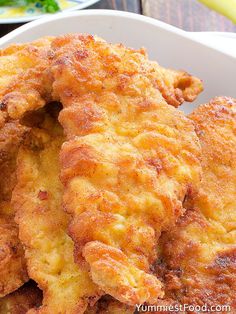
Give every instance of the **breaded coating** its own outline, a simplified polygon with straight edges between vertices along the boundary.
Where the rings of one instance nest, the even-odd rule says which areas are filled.
[[[37,109],[44,106],[48,102],[52,100],[58,100],[52,98],[51,91],[53,82],[50,73],[50,67],[53,56],[49,51],[53,37],[44,37],[30,43],[18,44],[13,44],[6,48],[0,49],[0,128],[3,124],[5,119],[8,115],[14,119],[19,119],[27,111]],[[183,101],[193,101],[202,90],[203,88],[201,81],[198,78],[194,77],[183,71],[176,71],[163,68],[159,66],[154,74],[156,87],[159,89],[168,103],[176,107],[180,105]]]
[[[21,244],[18,237],[18,228],[14,222],[13,217],[9,217],[0,215],[0,297],[3,297],[9,293],[15,290],[28,280],[25,262],[24,257],[24,252]],[[0,206],[0,210],[2,209]]]
[[[0,314],[24,314],[30,309],[34,307],[37,307],[41,305],[42,298],[42,294],[40,290],[33,281],[30,281],[14,292],[0,299]]]
[[[16,159],[19,146],[24,137],[27,132],[27,128],[20,125],[18,121],[6,123],[3,128],[0,129],[0,172],[1,176],[0,181],[0,298],[12,292],[22,285],[28,280],[25,264],[23,248],[18,238],[18,228],[14,221],[14,211],[10,203],[12,191],[16,182]]]
[[[184,71],[178,71],[164,68],[158,65],[156,68],[155,78],[156,80],[156,85],[162,94],[165,99],[167,103],[175,107],[180,106],[184,101],[191,102],[195,100],[199,93],[203,92],[203,85],[201,80],[191,75]]]
[[[16,119],[20,118],[26,111],[36,109],[44,106],[46,102],[51,99],[51,86],[52,82],[49,72],[50,57],[48,52],[52,38],[43,38],[31,43],[21,44],[14,44],[4,49],[0,49],[0,128],[3,123],[5,118],[9,115],[11,118]]]
[[[67,234],[68,216],[63,210],[61,206],[62,192],[62,186],[59,179],[59,167],[58,160],[60,147],[64,139],[62,129],[56,120],[47,115],[41,127],[32,129],[29,140],[22,146],[19,152],[17,164],[17,175],[18,181],[12,197],[12,202],[17,212],[16,219],[19,225],[19,236],[25,247],[25,253],[27,261],[27,265],[30,278],[34,279],[42,290],[44,295],[42,308],[36,309],[32,309],[27,313],[54,314],[76,314],[83,313],[87,306],[88,301],[96,301],[97,294],[97,289],[89,277],[88,272],[83,264],[78,265],[74,263],[73,252],[73,242]]]
[[[63,144],[60,156],[61,168],[61,179],[65,188],[63,202],[65,210],[73,215],[69,231],[76,245],[75,258],[80,262],[81,255],[87,261],[93,281],[105,292],[122,302],[132,306],[143,302],[154,303],[164,295],[162,284],[151,272],[152,265],[156,258],[156,246],[161,232],[172,228],[179,216],[183,214],[182,202],[187,194],[194,191],[198,186],[200,169],[200,148],[192,122],[176,109],[168,105],[157,87],[157,81],[159,66],[154,62],[149,61],[143,50],[137,51],[118,45],[111,45],[102,40],[89,35],[72,35],[57,38],[52,44],[54,59],[52,69],[54,76],[53,92],[55,97],[60,99],[64,107],[60,114],[59,118],[67,136],[67,141]]]
[[[208,104],[200,106],[190,116],[195,124],[197,134],[200,140],[203,152],[202,162],[203,172],[201,187],[198,195],[188,201],[186,205],[188,210],[175,228],[163,237],[163,257],[170,271],[166,275],[170,293],[182,303],[213,306],[220,305],[231,305],[231,313],[236,313],[236,100],[231,98],[219,97],[214,99]],[[219,313],[228,313],[226,308]]]

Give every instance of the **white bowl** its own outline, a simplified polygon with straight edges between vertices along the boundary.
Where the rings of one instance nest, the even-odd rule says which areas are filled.
[[[0,48],[15,42],[27,42],[46,35],[59,35],[67,33],[80,32],[84,32],[98,35],[111,42],[121,42],[128,46],[136,48],[145,47],[147,50],[151,59],[156,60],[162,65],[177,69],[183,69],[197,76],[203,80],[205,89],[199,98],[192,104],[185,104],[182,109],[187,113],[193,109],[198,104],[209,101],[210,98],[222,95],[236,97],[236,88],[235,84],[236,72],[236,56],[234,50],[236,46],[236,39],[231,41],[232,49],[225,49],[224,44],[220,45],[213,44],[202,35],[185,32],[169,25],[147,17],[131,13],[117,11],[103,10],[85,10],[83,11],[56,15],[34,21],[23,26],[17,29],[0,39]],[[218,40],[220,44],[220,35]]]

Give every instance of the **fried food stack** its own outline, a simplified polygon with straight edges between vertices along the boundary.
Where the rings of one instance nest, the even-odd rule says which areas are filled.
[[[185,101],[193,101],[203,89],[201,81],[185,72],[167,69],[148,59],[144,49],[134,50],[119,44],[110,44],[97,37],[81,34],[73,34],[54,38],[44,38],[29,44],[13,45],[0,51],[0,231],[0,314],[30,314],[134,313],[137,304],[161,305],[200,304],[230,304],[235,310],[235,273],[236,265],[235,252],[236,238],[234,228],[236,221],[235,211],[236,181],[234,174],[236,151],[236,103],[234,99],[220,97],[198,108],[188,118],[177,108]]]

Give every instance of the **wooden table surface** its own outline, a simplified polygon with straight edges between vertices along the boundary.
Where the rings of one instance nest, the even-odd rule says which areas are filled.
[[[188,31],[209,31],[232,32],[236,32],[236,26],[224,17],[210,10],[201,4],[196,0],[102,0],[89,8],[94,9],[110,9],[134,12],[155,18]],[[22,24],[7,24],[5,25],[0,25],[0,37],[6,34]]]

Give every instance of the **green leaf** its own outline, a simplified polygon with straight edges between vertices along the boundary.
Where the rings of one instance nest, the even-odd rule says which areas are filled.
[[[42,10],[46,13],[54,13],[59,11],[60,9],[60,8],[56,0],[0,0],[0,6],[4,6],[21,7],[26,6],[30,4],[36,3],[40,2],[42,6]]]

